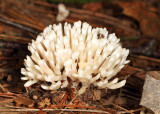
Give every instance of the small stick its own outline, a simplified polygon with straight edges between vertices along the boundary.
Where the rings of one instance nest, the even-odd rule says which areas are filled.
[[[112,25],[112,26],[120,28],[131,32],[137,35],[138,35],[138,31],[135,30],[130,27],[124,25],[113,21],[104,19],[94,16],[86,15],[84,14],[79,17],[80,16],[75,13],[71,13],[70,16],[76,18],[74,17],[79,18],[83,18],[83,21],[85,19],[89,20],[88,19],[96,21],[102,22],[106,24]]]
[[[39,33],[38,31],[33,30],[33,29],[20,24],[15,22],[13,22],[9,20],[3,19],[0,15],[0,22],[3,22],[4,23],[18,28],[32,33],[36,35],[40,34]]]
[[[8,103],[9,102],[13,102],[14,99],[8,99],[6,100],[0,101],[0,104]]]
[[[0,93],[0,95],[1,95],[4,96],[2,95],[14,96],[22,96],[22,94],[17,94],[9,92],[10,93]]]
[[[26,45],[26,44],[14,42],[12,42],[0,40],[0,48],[19,48],[20,49],[28,47]]]
[[[44,14],[48,13],[46,14],[53,14],[51,15],[56,14],[58,13],[56,12],[55,12],[43,9],[39,9],[34,7],[28,6],[24,6],[30,10],[37,11],[35,12],[46,13]]]
[[[38,19],[36,19],[28,13],[22,14],[20,13],[16,10],[12,8],[12,9],[7,10],[10,15],[11,15],[15,17],[16,15],[16,19],[18,16],[18,19],[21,18],[24,20],[25,20],[35,25],[37,25],[43,28],[44,28],[44,24],[43,26],[39,21],[36,20]],[[19,7],[21,11],[23,9]],[[13,14],[14,14],[15,15],[13,15]]]
[[[33,19],[32,21],[30,17],[29,19],[26,15],[27,14],[23,14],[23,15],[16,10],[12,8],[8,10],[7,11],[8,15],[10,15],[15,18],[18,19],[24,19],[22,20],[27,21],[35,25],[36,24],[38,24],[33,21]]]
[[[74,105],[62,104],[58,104],[60,105],[55,105],[51,107],[48,108],[50,109],[63,106],[70,107],[74,107],[85,108],[92,109],[96,109],[96,107],[85,106],[79,105]]]
[[[134,34],[139,34],[138,31],[135,30],[128,26],[129,25],[122,24],[120,19],[110,16],[108,16],[108,15],[96,12],[89,11],[85,10],[79,9],[69,7],[66,7],[70,12],[71,10],[71,14],[70,15],[74,16],[72,17],[76,17],[80,18],[78,15],[77,17],[77,13],[79,15],[80,13],[81,17],[85,18],[86,18],[86,15],[89,15],[87,16],[88,18],[91,17],[97,20],[97,19],[104,22],[104,23],[114,25],[112,26],[118,27],[122,29],[130,31],[136,33]],[[34,1],[34,3],[40,5],[48,7],[52,7],[57,9],[58,6],[54,4],[49,4],[46,2],[38,1]]]
[[[0,39],[2,39],[8,41],[9,40],[22,43],[27,43],[31,42],[31,39],[26,38],[22,37],[15,36],[11,36],[4,34],[0,34]]]
[[[3,59],[12,60],[17,59],[21,59],[23,58],[13,57],[0,57],[0,60],[5,60]]]
[[[2,97],[13,98],[17,98],[14,96],[4,95],[0,95]]]
[[[77,98],[78,94],[76,94],[76,95],[68,104],[68,105],[72,104],[73,101]],[[58,114],[62,114],[63,113],[63,109],[62,111]],[[68,107],[63,108],[66,109]]]
[[[65,104],[66,100],[67,100],[68,94],[66,93],[62,99],[59,104]]]
[[[160,63],[160,59],[153,58],[145,56],[140,56],[135,54],[131,54],[131,57],[135,57],[139,59],[142,59],[152,61],[158,63]]]
[[[125,113],[128,113],[133,114],[133,113],[126,109],[116,104],[112,103],[111,104],[116,107],[125,111],[127,112]]]
[[[130,110],[130,112],[134,113],[135,112],[141,111],[145,108],[139,108],[141,109]],[[122,114],[126,114],[126,111],[121,111],[118,113]]]
[[[140,101],[140,98],[137,98],[126,94],[122,94],[123,98],[124,96],[137,101]]]
[[[27,26],[31,27],[40,31],[43,31],[44,28],[31,24],[23,21],[10,18],[7,17],[3,15],[0,15],[1,18],[11,21],[17,23]]]
[[[97,110],[88,110],[74,109],[42,109],[43,112],[44,111],[48,112],[59,111],[73,112],[84,112],[97,113],[110,114],[112,113],[110,113],[105,111]],[[35,109],[24,108],[20,109],[0,109],[1,112],[32,112],[30,111],[34,112],[37,112],[41,110],[41,109]]]
[[[1,87],[2,92],[10,92],[6,89],[0,84],[0,89]]]
[[[11,16],[18,18],[16,17],[21,18],[22,18],[27,21],[33,23],[34,25],[38,25],[43,28],[44,28],[44,25],[40,22],[34,17],[29,13],[27,12],[24,13],[26,14],[21,14],[19,11],[23,10],[26,6],[26,5],[20,3],[15,1],[8,0],[12,5],[17,6],[18,10],[11,8],[13,9],[6,10],[11,12],[10,15],[13,15]]]

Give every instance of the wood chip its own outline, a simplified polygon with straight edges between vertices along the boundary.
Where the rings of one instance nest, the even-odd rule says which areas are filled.
[[[143,92],[140,104],[150,109],[156,114],[160,114],[160,71],[151,71],[153,72],[149,72],[146,76],[145,83],[143,87]]]

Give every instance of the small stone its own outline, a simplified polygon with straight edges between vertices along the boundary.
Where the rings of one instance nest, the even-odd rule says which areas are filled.
[[[35,100],[39,98],[38,97],[37,95],[33,95],[33,99]]]

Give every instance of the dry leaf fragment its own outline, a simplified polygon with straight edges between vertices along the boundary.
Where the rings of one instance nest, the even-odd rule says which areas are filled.
[[[146,76],[145,83],[143,87],[143,92],[140,104],[150,109],[156,114],[160,114],[160,71],[151,71],[153,72],[149,72]]]
[[[93,101],[96,101],[101,99],[101,91],[99,90],[95,90],[94,92]]]
[[[10,92],[0,84],[0,93],[1,91],[5,93]]]
[[[115,1],[115,3],[119,5],[119,6],[123,8],[123,12],[125,15],[135,18],[138,22],[139,20],[140,27],[144,36],[151,37],[160,38],[160,34],[159,30],[160,26],[160,20],[156,14],[153,9],[153,7],[149,6],[143,2],[142,1],[132,0],[128,2]]]
[[[14,100],[17,104],[21,105],[22,104],[26,106],[30,106],[34,104],[34,101],[30,99],[20,96],[17,96]]]
[[[61,91],[63,92],[60,92],[53,94],[52,100],[51,98],[52,103],[54,103],[58,104],[62,99],[66,93],[67,92]]]
[[[47,106],[51,105],[50,99],[48,98],[44,98],[46,99],[43,99],[39,102],[38,103],[39,108],[45,108],[43,107]]]
[[[42,101],[43,102],[38,102],[39,109],[40,108],[44,108],[45,107],[45,103]]]
[[[101,91],[99,90],[87,90],[82,97],[83,101],[96,101],[101,99]]]
[[[44,101],[47,106],[48,106],[52,103],[50,103],[50,99],[49,98],[45,98]]]

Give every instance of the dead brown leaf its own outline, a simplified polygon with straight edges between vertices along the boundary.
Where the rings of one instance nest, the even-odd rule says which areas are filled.
[[[17,104],[21,105],[22,104],[26,106],[30,106],[30,105],[34,104],[34,101],[30,99],[20,96],[17,96],[14,100]]]
[[[40,108],[44,108],[45,106],[45,102],[38,102],[38,107]]]
[[[88,89],[82,96],[83,101],[96,101],[101,100],[101,91],[100,90],[92,89]]]
[[[83,9],[95,12],[101,10],[102,8],[102,4],[99,2],[90,2],[92,3],[87,3],[83,5]]]
[[[49,98],[45,98],[44,101],[47,106],[49,106],[51,103]]]
[[[96,101],[101,99],[101,91],[99,90],[95,90],[94,92],[93,101]]]
[[[160,25],[160,20],[157,14],[155,13],[156,9],[150,6],[149,6],[143,2],[142,1],[132,0],[128,2],[116,1],[114,2],[117,4],[121,7],[123,8],[123,14],[127,15],[128,16],[132,17],[138,21],[140,25],[140,28],[144,36],[149,37],[159,38],[160,40],[160,31],[159,33]]]

